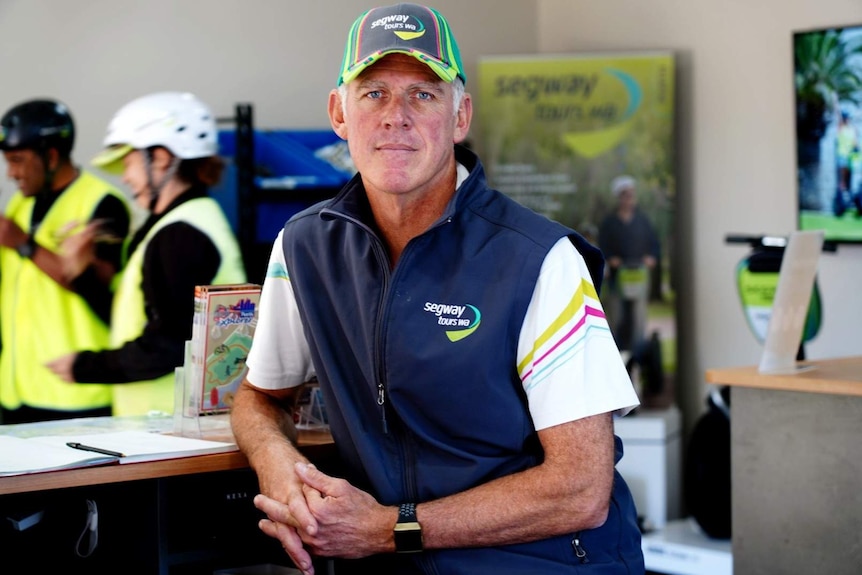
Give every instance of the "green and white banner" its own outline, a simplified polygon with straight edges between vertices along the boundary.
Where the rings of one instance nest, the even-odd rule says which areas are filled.
[[[471,88],[476,103],[478,130],[477,143],[491,186],[536,211],[573,228],[602,249],[608,262],[602,298],[608,321],[620,347],[650,380],[643,385],[647,392],[666,395],[670,387],[663,383],[676,372],[675,298],[673,291],[674,222],[676,187],[674,171],[674,58],[670,52],[652,52],[605,55],[545,55],[485,57],[478,62],[478,87]]]
[[[623,172],[638,180],[639,205],[655,223],[663,240],[667,240],[671,232],[675,183],[673,167],[674,61],[670,52],[602,56],[515,56],[482,58],[478,64],[478,91],[476,95],[482,155],[492,185],[525,205],[589,235],[614,204],[608,183]]]

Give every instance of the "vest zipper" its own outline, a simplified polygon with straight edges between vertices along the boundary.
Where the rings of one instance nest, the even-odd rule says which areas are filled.
[[[576,556],[579,560],[581,564],[589,563],[586,550],[582,547],[580,537],[581,531],[574,534],[572,539],[571,544]]]
[[[388,426],[386,418],[385,393],[385,387],[382,382],[378,384],[378,394],[377,403],[381,408],[382,423],[383,433],[388,435]]]
[[[320,214],[350,222],[364,230],[372,238],[371,245],[378,259],[378,263],[385,269],[384,274],[381,306],[385,306],[391,275],[388,265],[388,257],[381,240],[374,231],[354,216],[329,208],[322,208]],[[381,421],[383,434],[389,433],[386,415],[386,399],[385,384],[382,377],[382,354],[380,348],[380,335],[381,327],[379,323],[375,328],[375,359],[376,365],[375,370],[378,374],[379,379],[377,385],[377,404],[381,410]],[[443,220],[431,227],[437,227],[446,223],[451,223],[452,217],[448,216]]]

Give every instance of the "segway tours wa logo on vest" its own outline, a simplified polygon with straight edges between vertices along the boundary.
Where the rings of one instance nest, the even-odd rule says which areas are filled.
[[[425,28],[422,22],[417,18],[406,15],[390,15],[378,19],[372,22],[370,28],[373,29],[382,26],[384,30],[391,31],[402,40],[412,40],[420,37],[425,34]]]
[[[481,321],[481,311],[473,305],[467,304],[462,305],[426,302],[423,310],[436,316],[437,324],[449,328],[456,328],[445,330],[446,335],[450,341],[455,342],[460,340],[472,334],[478,327]]]

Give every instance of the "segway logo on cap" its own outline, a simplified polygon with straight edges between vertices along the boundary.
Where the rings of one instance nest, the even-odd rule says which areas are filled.
[[[370,27],[372,29],[382,26],[384,30],[390,30],[402,40],[412,40],[420,37],[425,34],[425,28],[422,22],[417,18],[407,15],[390,15],[378,19],[373,22]],[[410,19],[416,22],[415,25]]]
[[[469,304],[463,305],[459,305],[425,302],[423,311],[430,313],[436,316],[438,325],[449,327],[458,327],[463,329],[446,330],[446,335],[449,340],[453,342],[461,340],[472,334],[478,327],[481,321],[481,313],[479,309],[474,306]],[[470,319],[471,313],[466,313],[469,309],[474,318]]]

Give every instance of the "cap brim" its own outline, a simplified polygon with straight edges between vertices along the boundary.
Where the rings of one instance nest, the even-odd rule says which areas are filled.
[[[423,52],[413,49],[391,49],[378,52],[366,58],[343,73],[340,79],[339,85],[343,83],[348,83],[355,79],[365,70],[387,55],[395,53],[401,53],[409,55],[431,68],[437,76],[447,83],[453,82],[460,74],[458,70]]]
[[[123,158],[134,149],[131,145],[121,144],[104,149],[91,160],[92,165],[99,168],[108,173],[116,175],[122,174],[123,170]]]

